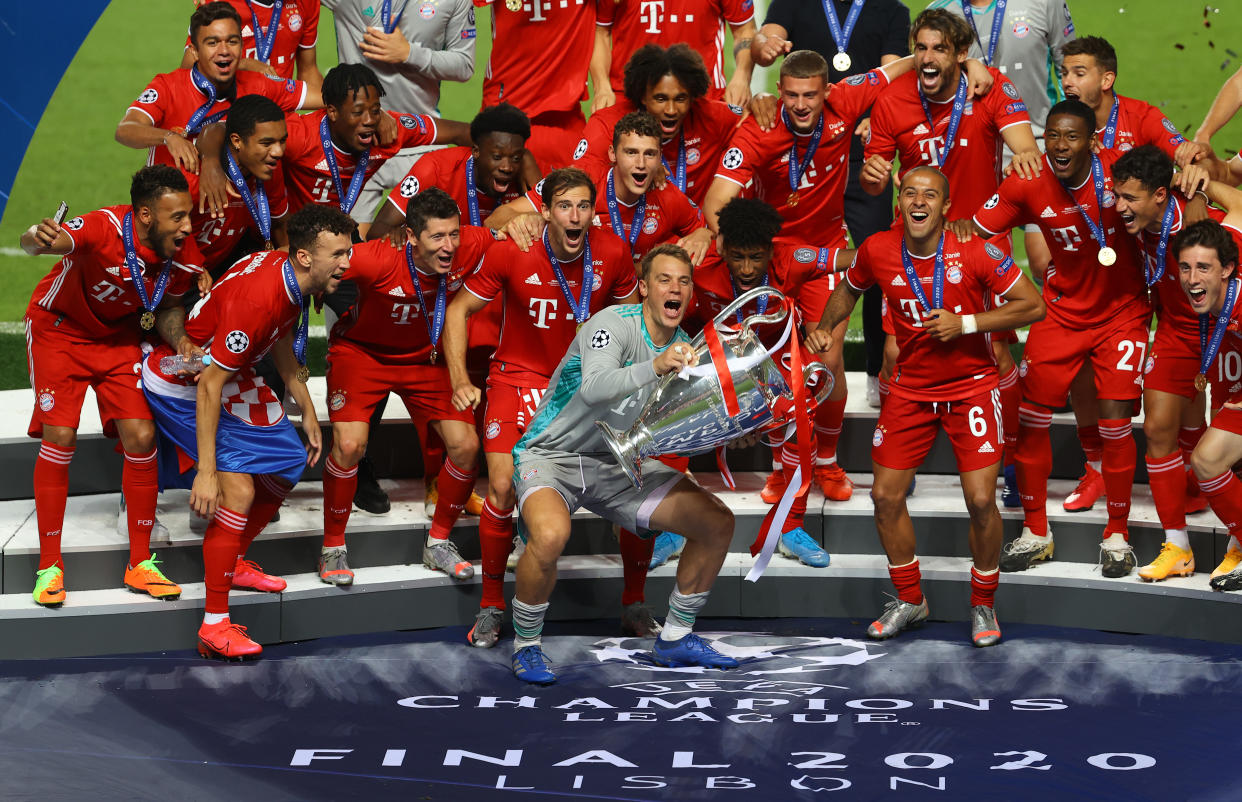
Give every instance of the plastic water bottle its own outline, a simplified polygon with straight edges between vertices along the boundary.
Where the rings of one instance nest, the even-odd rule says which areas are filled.
[[[210,355],[195,355],[189,358],[184,357],[178,354],[173,354],[162,357],[159,364],[161,373],[168,376],[175,376],[183,372],[194,374],[201,372],[204,368],[212,362]]]

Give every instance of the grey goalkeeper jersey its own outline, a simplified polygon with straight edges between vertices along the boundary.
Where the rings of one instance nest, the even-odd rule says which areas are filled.
[[[519,462],[524,452],[541,455],[560,453],[612,457],[595,422],[600,419],[619,431],[629,428],[656,385],[657,378],[653,365],[655,357],[673,344],[690,342],[688,336],[679,329],[665,347],[656,347],[645,326],[641,304],[612,305],[595,314],[579,329],[555,372],[527,430],[513,450],[514,462]]]

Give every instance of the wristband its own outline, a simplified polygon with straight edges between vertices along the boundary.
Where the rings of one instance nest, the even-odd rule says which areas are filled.
[[[962,334],[965,335],[974,334],[978,332],[978,328],[975,314],[961,316]]]

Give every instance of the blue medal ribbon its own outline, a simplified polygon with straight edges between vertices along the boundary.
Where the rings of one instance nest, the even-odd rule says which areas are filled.
[[[321,121],[319,130],[322,148],[338,197],[338,201],[341,209],[344,213],[349,214],[357,200],[366,178],[366,171],[369,160],[369,147],[356,157],[356,162],[347,193],[344,191],[339,169],[329,131],[329,122],[326,113]]]
[[[788,176],[791,195],[797,193],[802,177],[814,158],[823,132],[824,124],[824,117],[822,112],[810,136],[804,156],[800,161],[797,157],[798,143],[798,135],[783,105],[781,111],[782,120],[793,137],[788,158]]]
[[[1103,150],[1113,149],[1116,135],[1119,113],[1119,98],[1114,94],[1114,99],[1101,141],[1100,145]]]
[[[564,297],[569,303],[574,315],[575,322],[580,325],[590,317],[590,298],[593,290],[594,272],[589,241],[589,234],[583,232],[586,239],[584,243],[583,256],[584,263],[582,289],[580,298],[575,300],[571,289],[561,267],[561,263],[552,249],[546,228],[543,235],[543,243],[553,271]]]
[[[1199,315],[1199,329],[1201,350],[1200,375],[1205,376],[1217,357],[1225,333],[1229,325],[1237,298],[1239,281],[1231,278],[1227,288],[1221,313],[1217,319],[1209,342],[1208,332],[1210,321],[1210,314]]]
[[[431,348],[431,363],[435,363],[438,343],[443,329],[445,317],[447,293],[447,275],[437,275],[438,282],[433,316],[427,315],[427,307],[420,282],[419,273],[414,262],[412,245],[407,242],[405,249],[405,257],[418,305],[426,327]]]
[[[472,226],[482,226],[478,197],[478,192],[475,180],[475,162],[474,157],[470,156],[465,163],[466,191],[469,221]]]
[[[1092,161],[1091,172],[1100,219],[1097,223],[1082,205],[1077,202],[1070,188],[1062,182],[1063,188],[1086,223],[1094,239],[1102,250],[1108,247],[1103,222],[1103,196],[1105,185],[1105,180],[1100,159],[1092,153],[1091,157]]]
[[[225,147],[226,158],[225,169],[230,180],[240,195],[257,226],[262,237],[269,248],[271,241],[271,219],[269,203],[263,183],[256,178],[256,190],[252,194],[245,178],[230,149]]]
[[[1005,11],[1008,0],[996,0],[991,29],[990,37],[984,62],[987,66],[991,66],[1000,36],[1000,31],[1003,24]],[[974,32],[976,39],[980,39],[970,0],[961,0],[963,14]]]
[[[766,294],[760,296],[756,301],[757,310],[760,315],[765,314],[770,296]],[[734,297],[735,300],[741,293],[737,283],[730,272],[730,279]],[[743,309],[739,308],[735,314],[739,328],[744,320],[743,313]],[[760,286],[769,286],[768,273],[764,272]]]
[[[687,152],[684,131],[679,134],[678,151],[675,168],[671,167],[665,157],[661,154],[661,160],[669,179],[681,191],[685,194],[687,183]]]
[[[282,273],[286,286],[296,305],[300,307],[301,311],[299,318],[298,327],[293,343],[293,350],[296,360],[300,366],[305,367],[306,363],[306,350],[308,338],[310,310],[310,299],[303,296],[290,261],[286,259],[282,264]]]
[[[943,150],[936,149],[937,167],[943,169],[956,142],[956,137],[965,108],[967,93],[967,82],[965,76],[959,73],[959,82],[953,101],[949,120],[945,135],[945,145]],[[932,135],[934,149],[935,124],[932,117],[930,104],[919,85],[919,98]]]
[[[191,69],[191,80],[193,85],[209,99],[194,112],[184,126],[187,136],[191,136],[199,131],[204,127],[220,120],[226,115],[227,109],[208,115],[207,112],[217,103],[217,90],[214,84],[201,73],[195,64]]]
[[[252,3],[246,0],[246,4],[251,13],[255,44],[256,60],[268,64],[278,29],[284,0],[276,0],[272,5],[271,18],[267,30],[263,29],[259,22]]]
[[[138,296],[145,313],[153,314],[162,301],[169,280],[172,263],[172,258],[165,259],[152,293],[148,295],[143,274],[145,265],[136,253],[133,222],[133,212],[131,211],[124,216],[122,224],[122,234],[126,264],[133,287]],[[151,327],[144,324],[143,329]]]
[[[1144,266],[1147,286],[1152,287],[1162,279],[1166,271],[1166,255],[1171,231],[1175,216],[1176,202],[1171,195],[1167,202],[1166,210],[1162,219],[1154,266],[1149,263],[1145,243],[1142,239],[1145,259]]]
[[[932,294],[932,300],[930,305],[924,291],[903,237],[901,253],[904,270],[911,290],[922,307],[929,313],[934,310],[943,308],[943,288],[945,272],[945,265],[943,256],[944,236],[942,232],[935,251]]]
[[[832,5],[832,0],[821,0],[829,30],[839,54],[846,52],[855,27],[866,0],[853,0],[844,25],[840,22]]]
[[[620,211],[620,204],[616,197],[614,171],[610,168],[606,184],[606,197],[612,230],[620,238],[628,241],[632,253],[645,221],[646,205],[646,194],[641,195],[635,206],[629,234],[627,239],[621,218]]]
[[[403,15],[408,0],[402,2],[400,10],[394,19],[392,16],[392,0],[382,0],[380,8],[380,17],[382,28],[386,34],[390,34],[395,30]]]

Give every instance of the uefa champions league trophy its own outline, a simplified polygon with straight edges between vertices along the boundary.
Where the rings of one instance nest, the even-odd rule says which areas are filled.
[[[780,350],[789,337],[798,337],[785,296],[776,288],[761,285],[741,295],[719,313],[709,325],[718,338],[719,348],[714,357],[707,326],[690,344],[698,353],[699,365],[663,376],[628,431],[618,432],[603,421],[596,421],[612,454],[636,488],[642,486],[641,462],[645,458],[667,454],[690,455],[706,452],[758,430],[768,430],[786,426],[794,417],[793,392],[771,354]],[[813,361],[804,368],[801,377],[808,387],[819,380],[812,407],[832,393],[833,374],[821,362]],[[749,316],[736,328],[729,327],[726,322],[748,303],[766,295],[778,302],[772,311]],[[788,318],[784,335],[772,350],[766,348],[752,329],[754,324],[777,323]]]

